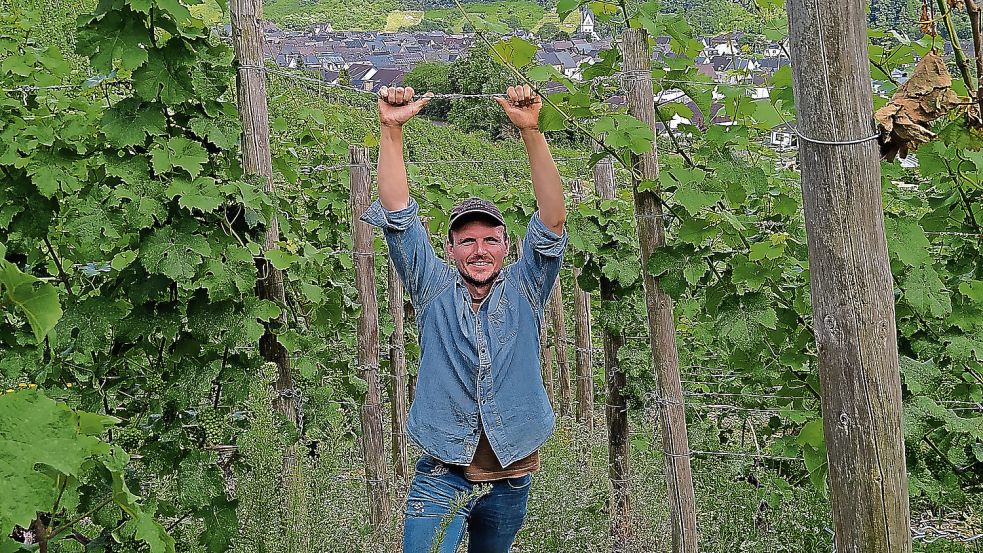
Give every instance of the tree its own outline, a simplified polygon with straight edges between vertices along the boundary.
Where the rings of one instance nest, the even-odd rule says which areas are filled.
[[[451,92],[450,73],[452,65],[439,62],[422,62],[405,75],[403,82],[403,86],[409,86],[420,93],[424,93],[428,91],[438,94]],[[435,119],[446,121],[451,107],[449,100],[438,100],[430,101],[421,112],[425,116]]]
[[[543,24],[537,32],[537,36],[544,41],[548,41],[569,40],[569,34],[564,31],[557,25],[553,23],[548,22]]]
[[[482,47],[471,48],[465,57],[451,65],[448,77],[452,92],[468,94],[501,93],[510,85],[516,84],[505,68],[494,61],[486,48]],[[495,102],[487,101],[454,102],[447,116],[447,121],[466,131],[484,131],[494,137],[502,134],[503,129],[510,128],[507,118],[501,109]]]

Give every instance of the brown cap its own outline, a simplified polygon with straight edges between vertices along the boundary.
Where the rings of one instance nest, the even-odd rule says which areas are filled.
[[[475,218],[475,216],[488,218],[493,220],[504,226],[506,224],[503,216],[499,209],[492,203],[486,200],[476,197],[472,197],[460,202],[452,208],[448,225],[449,230],[453,229],[460,223]]]

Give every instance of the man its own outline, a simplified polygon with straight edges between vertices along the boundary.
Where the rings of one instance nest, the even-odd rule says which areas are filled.
[[[378,102],[381,130],[378,170],[379,198],[361,218],[383,229],[394,265],[414,304],[421,343],[421,358],[415,397],[408,416],[407,433],[424,452],[418,463],[406,501],[403,553],[428,553],[441,534],[440,553],[453,553],[468,532],[470,553],[508,553],[524,518],[532,475],[539,467],[538,449],[553,431],[555,417],[545,392],[540,370],[539,339],[544,307],[558,275],[567,238],[564,228],[566,214],[560,176],[538,123],[541,100],[528,86],[508,87],[508,99],[496,98],[520,133],[528,155],[538,209],[529,223],[520,260],[502,268],[510,244],[501,212],[490,202],[473,197],[457,204],[450,213],[446,252],[450,265],[437,257],[417,214],[419,206],[410,198],[403,155],[402,126],[429,101],[428,95],[414,101],[413,88],[381,88]],[[479,497],[476,492],[480,483],[489,483],[492,491]]]

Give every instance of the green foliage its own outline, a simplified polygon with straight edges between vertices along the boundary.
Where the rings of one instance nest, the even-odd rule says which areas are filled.
[[[106,430],[120,420],[113,417],[74,410],[64,403],[56,402],[37,390],[30,389],[0,395],[0,475],[4,483],[4,493],[0,499],[0,546],[7,552],[19,547],[9,536],[16,526],[29,529],[39,513],[48,513],[50,531],[41,538],[45,542],[60,540],[88,511],[100,509],[111,501],[129,517],[121,534],[147,545],[151,553],[175,553],[175,541],[153,517],[153,511],[138,502],[139,498],[130,491],[125,480],[124,470],[129,455],[99,438]],[[108,474],[109,482],[103,482],[102,470]]]
[[[384,28],[389,13],[400,8],[400,3],[396,0],[268,0],[263,2],[264,18],[279,25],[292,28],[300,28],[316,23],[327,23],[337,30],[380,30]]]
[[[27,319],[37,341],[41,342],[46,335],[55,327],[62,314],[56,289],[51,284],[43,282],[33,276],[22,273],[15,265],[0,259],[0,296],[3,300],[0,305],[8,305],[18,310],[18,314]],[[0,243],[0,254],[6,249]]]

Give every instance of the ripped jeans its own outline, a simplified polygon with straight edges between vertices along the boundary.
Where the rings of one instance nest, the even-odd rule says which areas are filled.
[[[403,546],[403,553],[433,553],[434,544],[439,539],[438,553],[454,553],[462,541],[466,530],[469,536],[468,553],[508,553],[525,517],[532,474],[485,483],[492,486],[491,492],[478,498],[473,497],[480,483],[471,482],[464,477],[462,467],[445,464],[425,453],[416,464],[416,473],[411,484],[406,501]]]

